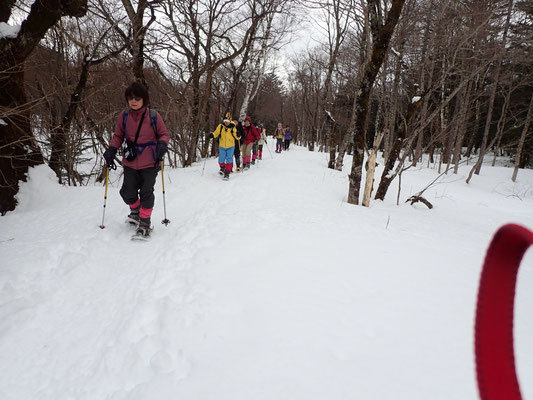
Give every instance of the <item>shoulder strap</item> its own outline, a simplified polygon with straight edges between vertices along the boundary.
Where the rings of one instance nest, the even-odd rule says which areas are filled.
[[[156,139],[158,139],[157,124],[157,111],[154,109],[149,108],[150,116],[150,118],[152,127],[156,136]]]
[[[125,138],[126,136],[126,122],[130,108],[128,107],[124,110],[123,117],[123,131]]]
[[[154,109],[149,109],[151,124],[156,136],[156,139],[158,139],[157,124],[157,111]],[[124,111],[123,116],[123,131],[126,136],[126,122],[130,109],[128,106]],[[137,142],[138,134],[136,137],[135,143]]]
[[[137,129],[135,137],[134,144],[137,145],[137,143],[140,131],[141,128],[146,114],[146,109],[144,113],[143,113]]]

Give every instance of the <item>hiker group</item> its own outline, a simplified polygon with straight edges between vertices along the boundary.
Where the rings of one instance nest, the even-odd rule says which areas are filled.
[[[263,124],[259,123],[257,125],[253,124],[250,116],[246,116],[243,122],[236,120],[232,120],[230,113],[226,113],[222,123],[218,125],[214,132],[208,136],[208,140],[214,139],[218,141],[219,153],[219,172],[225,180],[228,180],[234,166],[233,159],[235,159],[235,171],[247,170],[259,160],[262,160],[263,154],[263,147],[267,142],[267,137],[266,130]],[[287,127],[283,128],[281,123],[278,123],[278,127],[273,135],[277,140],[276,153],[280,153],[284,145],[284,150],[289,150],[292,133]],[[241,154],[242,156],[242,168],[241,165]]]
[[[118,115],[113,136],[108,147],[103,156],[107,166],[106,177],[106,194],[104,198],[104,211],[101,228],[103,228],[109,169],[116,169],[115,158],[119,148],[122,148],[124,173],[124,178],[120,193],[123,200],[129,207],[130,212],[126,220],[137,229],[133,238],[145,239],[150,237],[151,228],[151,216],[155,200],[154,189],[157,175],[163,166],[164,157],[167,151],[170,136],[160,114],[149,108],[149,97],[147,89],[140,83],[134,82],[125,91],[125,97],[128,107]],[[228,112],[222,122],[208,138],[218,140],[219,154],[219,172],[226,181],[233,171],[233,159],[235,159],[236,171],[248,169],[263,157],[263,147],[267,142],[266,130],[261,123],[253,124],[250,116],[246,116],[243,121],[232,120]],[[279,123],[273,135],[276,140],[276,153],[289,149],[293,134],[288,127],[284,127]],[[162,223],[168,224],[165,206],[165,218]],[[164,201],[164,179],[163,182],[163,203]]]

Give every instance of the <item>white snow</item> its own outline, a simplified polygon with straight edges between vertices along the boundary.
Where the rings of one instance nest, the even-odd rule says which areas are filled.
[[[395,49],[392,47],[391,50],[396,56],[401,57],[400,53]]]
[[[5,37],[8,38],[16,38],[20,30],[21,26],[19,25],[10,25],[4,22],[0,22],[0,39]]]
[[[517,183],[510,182],[511,168],[485,166],[467,186],[468,165],[461,167],[459,175],[446,175],[424,194],[435,207],[431,211],[421,204],[395,206],[398,182],[394,181],[385,202],[372,202],[370,209],[345,203],[351,159],[346,159],[344,172],[326,169],[326,155],[297,147],[277,155],[264,150],[263,161],[242,174],[233,174],[229,182],[220,181],[216,159],[209,159],[202,177],[202,161],[189,169],[165,170],[168,227],[161,224],[163,213],[160,176],[156,185],[155,230],[151,242],[131,242],[131,230],[123,223],[127,210],[119,195],[119,171],[113,175],[108,195],[105,229],[99,229],[103,207],[104,187],[64,187],[55,183],[54,175],[44,165],[31,170],[28,183],[21,183],[18,208],[0,219],[0,398],[4,400],[57,399],[159,400],[164,399],[268,400],[297,399],[476,399],[477,395],[473,350],[473,321],[479,275],[486,248],[496,229],[511,221],[533,229],[533,170],[520,170]],[[533,326],[533,255],[529,250],[522,263],[518,281],[515,330],[517,364],[524,398],[533,397]],[[435,169],[420,168],[403,172],[401,201],[422,189],[438,175]]]
[[[7,122],[6,122],[2,119],[0,117],[0,125],[7,126],[8,125]]]
[[[418,102],[421,98],[420,96],[414,96],[412,99],[412,103]]]

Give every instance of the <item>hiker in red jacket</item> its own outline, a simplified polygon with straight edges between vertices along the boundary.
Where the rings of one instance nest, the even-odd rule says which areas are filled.
[[[150,220],[155,200],[154,187],[160,164],[167,150],[169,139],[169,134],[160,114],[148,108],[149,102],[148,90],[140,83],[134,82],[125,90],[125,97],[129,108],[120,113],[116,122],[115,131],[109,146],[103,155],[108,167],[115,167],[114,159],[118,149],[123,145],[123,154],[124,180],[120,193],[125,203],[129,205],[130,211],[128,222],[138,224],[137,235],[149,237],[151,229]]]
[[[244,136],[244,143],[242,147],[243,161],[243,169],[250,169],[251,155],[252,148],[255,142],[261,138],[260,132],[251,122],[251,117],[247,115],[243,124]]]

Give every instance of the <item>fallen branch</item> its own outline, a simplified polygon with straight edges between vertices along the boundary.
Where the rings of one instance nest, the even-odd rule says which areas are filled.
[[[410,202],[411,205],[415,204],[413,203],[421,202],[426,205],[430,210],[431,208],[432,210],[433,206],[428,200],[421,196],[415,195],[413,195],[406,200],[406,202]]]

